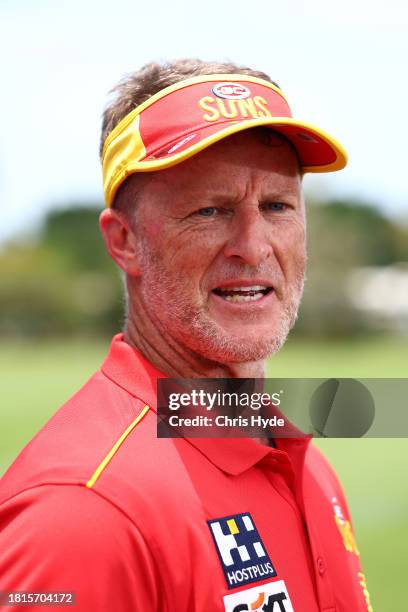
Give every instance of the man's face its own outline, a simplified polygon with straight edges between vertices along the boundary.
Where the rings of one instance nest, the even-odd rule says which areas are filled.
[[[230,137],[212,146],[190,159],[172,168],[158,172],[144,186],[137,207],[135,230],[140,248],[140,276],[131,280],[130,300],[142,304],[157,329],[167,341],[191,350],[203,357],[223,363],[258,361],[279,350],[295,320],[302,292],[305,267],[305,213],[301,190],[301,182],[296,155],[288,143],[272,134],[268,140],[249,130]]]

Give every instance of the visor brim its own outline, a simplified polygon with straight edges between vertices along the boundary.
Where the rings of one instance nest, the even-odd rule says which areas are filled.
[[[110,190],[110,201],[108,205],[112,203],[117,189],[124,180],[133,173],[159,171],[176,165],[192,157],[217,142],[239,132],[257,127],[268,127],[281,134],[289,140],[297,153],[302,173],[321,173],[338,171],[346,166],[348,159],[346,151],[336,139],[321,129],[311,124],[287,117],[267,117],[233,122],[229,121],[225,125],[219,124],[182,134],[176,143],[170,142],[158,152],[152,152],[149,158],[130,161],[122,171],[116,175]]]
[[[244,130],[262,126],[269,127],[285,136],[292,144],[297,152],[302,168],[304,172],[331,172],[343,169],[347,163],[348,157],[346,151],[337,140],[316,126],[291,118],[261,118],[231,123],[224,127],[217,125],[217,129],[208,135],[205,135],[209,128],[193,131],[189,134],[184,134],[180,140],[188,141],[190,136],[201,137],[197,142],[192,142],[182,149],[174,153],[169,152],[176,146],[172,143],[168,143],[168,152],[154,155],[147,159],[137,161],[129,165],[136,171],[153,171],[167,168],[182,162],[215,143],[229,136]]]

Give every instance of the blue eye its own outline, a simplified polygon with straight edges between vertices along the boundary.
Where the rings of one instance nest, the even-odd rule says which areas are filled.
[[[269,202],[264,205],[264,206],[267,210],[276,211],[280,211],[285,210],[287,206],[285,203],[281,202]]]
[[[213,216],[216,211],[216,208],[214,207],[208,207],[200,209],[197,212],[197,214],[201,216],[208,217]]]

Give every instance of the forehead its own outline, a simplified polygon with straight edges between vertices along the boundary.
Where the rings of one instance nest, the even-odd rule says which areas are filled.
[[[249,181],[260,187],[295,189],[299,189],[301,173],[297,156],[295,150],[286,139],[271,130],[260,128],[256,128],[240,132],[222,140],[187,160],[171,168],[155,173],[154,182],[157,186],[170,187],[178,191],[185,189],[197,191],[223,187],[229,189],[241,186]]]

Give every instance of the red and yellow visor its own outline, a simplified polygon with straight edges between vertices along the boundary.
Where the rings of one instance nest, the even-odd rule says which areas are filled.
[[[250,76],[237,74],[218,74],[201,76],[181,81],[160,91],[125,116],[108,136],[105,142],[102,156],[104,192],[107,206],[111,205],[119,187],[129,175],[138,172],[156,171],[176,165],[216,142],[239,131],[259,126],[269,126],[286,137],[296,149],[303,172],[329,172],[342,169],[347,164],[347,154],[341,145],[332,137],[316,126],[293,119],[286,97],[280,89],[268,81]]]

